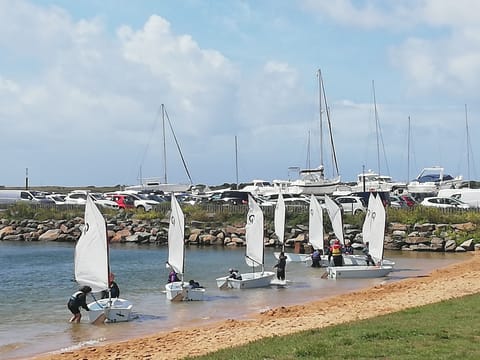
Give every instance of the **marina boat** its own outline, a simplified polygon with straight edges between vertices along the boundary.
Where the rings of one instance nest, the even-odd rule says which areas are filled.
[[[357,175],[357,180],[356,184],[352,186],[348,186],[349,193],[368,192],[393,192],[399,189],[406,189],[406,184],[401,182],[397,182],[393,181],[391,176],[385,175],[380,175],[372,170],[367,171]],[[337,187],[335,194],[341,195],[346,193],[347,188],[346,184],[342,186]]]
[[[462,176],[453,177],[450,175],[446,174],[443,167],[436,166],[424,168],[416,178],[407,184],[407,189],[410,194],[428,194],[431,196],[436,196],[441,189],[452,189],[459,188],[463,180]]]
[[[311,195],[309,210],[309,241],[312,246],[315,250],[321,250],[323,254],[324,244],[324,237],[323,214],[323,210],[317,198],[313,195]],[[320,266],[328,266],[328,256],[325,255],[321,255],[320,262]],[[329,196],[325,195],[325,199]]]
[[[376,196],[371,193],[370,195],[367,214],[362,228],[364,239],[368,245],[369,252],[375,264],[371,266],[365,265],[359,265],[329,266],[326,273],[328,278],[336,279],[347,278],[374,278],[383,277],[389,274],[393,269],[391,262],[387,263],[383,261],[383,254],[384,238],[386,219],[386,215],[384,206],[380,196]]]
[[[185,192],[193,188],[193,182],[191,177],[181,150],[180,145],[175,134],[164,104],[161,104],[162,122],[162,127],[163,131],[162,135],[163,145],[163,155],[164,171],[163,178],[157,177],[145,178],[140,174],[139,178],[140,182],[139,184],[125,187],[125,190],[144,191],[162,191],[165,193],[178,193]],[[189,180],[189,184],[173,183],[168,183],[167,170],[166,131],[165,131],[167,123],[171,131],[186,174]]]
[[[247,264],[253,271],[240,274],[241,278],[232,278],[228,276],[221,277],[216,279],[217,285],[220,289],[232,288],[237,289],[244,289],[270,286],[271,281],[275,274],[270,271],[265,271],[264,266],[264,223],[263,212],[259,206],[251,196],[248,196],[248,203],[249,209],[247,214],[246,233],[246,249],[245,260]],[[257,267],[260,268],[260,271],[255,271]]]
[[[340,183],[337,160],[334,143],[329,109],[326,96],[322,75],[319,69],[317,73],[319,89],[319,113],[320,135],[320,166],[316,168],[300,170],[300,179],[293,181],[290,185],[300,189],[301,193],[309,195],[312,194],[317,195],[332,194]],[[331,178],[326,178],[325,173],[323,150],[323,113],[325,112],[328,128],[330,144],[333,171],[335,175]]]
[[[109,286],[109,277],[110,273],[108,243],[106,224],[105,219],[95,204],[90,195],[88,195],[86,200],[85,209],[85,223],[80,237],[75,248],[75,279],[78,284],[82,286],[90,286],[93,294],[108,290],[108,298],[96,300],[88,305],[89,309],[88,314],[90,323],[115,322],[123,322],[131,320],[131,313],[133,305],[130,301],[119,298],[112,298]]]
[[[168,232],[168,256],[167,267],[169,267],[180,277],[180,281],[176,281],[168,283],[165,286],[166,296],[168,300],[175,301],[199,301],[204,300],[205,288],[199,287],[195,287],[183,281],[184,275],[185,250],[184,233],[184,214],[175,196],[172,194],[171,201],[171,207],[170,222]]]

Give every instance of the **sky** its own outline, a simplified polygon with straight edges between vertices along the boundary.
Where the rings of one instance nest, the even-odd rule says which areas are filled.
[[[322,111],[322,137],[320,127],[319,80],[317,74],[321,71],[327,102],[321,107],[328,110],[341,180],[353,182],[361,171],[371,169],[401,182],[415,178],[424,167],[441,166],[452,176],[462,175],[466,179],[478,179],[476,159],[480,145],[475,139],[480,130],[480,2],[475,0],[248,0],[129,1],[125,0],[0,0],[0,151],[1,157],[0,186],[23,186],[27,175],[31,186],[108,186],[137,184],[141,178],[158,177],[172,183],[189,183],[184,163],[194,184],[217,184],[279,179],[295,179],[298,175],[292,168],[316,168],[322,159],[327,178],[333,176],[326,111]],[[168,119],[184,159],[179,154]],[[162,117],[162,103],[166,112]]]

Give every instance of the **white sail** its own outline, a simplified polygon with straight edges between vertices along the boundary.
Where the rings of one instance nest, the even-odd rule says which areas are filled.
[[[183,274],[184,270],[184,215],[182,210],[179,204],[174,195],[172,195],[171,202],[171,211],[169,228],[168,233],[168,251],[169,249],[168,263],[173,269],[177,274]]]
[[[264,222],[263,213],[261,209],[252,197],[249,194],[248,201],[249,210],[247,214],[246,233],[246,257],[245,257],[247,265],[252,266],[263,266],[264,248]]]
[[[274,223],[275,233],[277,236],[280,243],[282,244],[284,243],[285,223],[285,204],[282,193],[279,193],[274,215]]]
[[[362,228],[362,235],[364,244],[365,244],[370,241],[369,240],[372,224],[372,213],[374,209],[375,200],[375,196],[371,193],[370,192],[369,199],[366,214]]]
[[[323,211],[316,197],[312,193],[309,208],[309,241],[312,245],[314,249],[324,249],[323,220]]]
[[[103,216],[89,195],[87,197],[85,208],[85,222],[83,230],[75,248],[75,279],[79,285],[83,286],[87,285],[91,287],[93,292],[99,292],[108,288],[108,273],[109,269],[108,260],[108,249],[106,224]]]
[[[383,251],[385,231],[385,224],[386,216],[385,209],[381,197],[377,195],[374,201],[374,210],[371,215],[372,219],[371,223],[372,223],[370,230],[369,237],[369,252],[372,257],[377,260],[383,260]]]
[[[342,213],[341,208],[327,195],[325,195],[325,204],[332,226],[334,232],[336,237],[340,240],[341,244],[344,244],[343,224]]]

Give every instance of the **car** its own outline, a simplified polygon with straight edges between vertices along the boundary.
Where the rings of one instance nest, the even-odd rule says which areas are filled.
[[[153,206],[160,204],[158,201],[152,200],[139,196],[139,194],[135,192],[126,191],[124,192],[106,193],[105,196],[110,199],[114,200],[118,204],[120,208],[126,209],[130,208],[134,208],[145,211],[149,211],[152,210]]]
[[[209,201],[212,202],[236,205],[248,205],[248,197],[252,193],[243,191],[228,190],[226,191],[216,193],[211,196]]]
[[[0,192],[0,204],[7,204],[14,203],[18,201],[29,202],[41,204],[54,204],[54,200],[45,197],[46,193],[38,191],[28,190],[5,190],[1,189]]]
[[[417,203],[417,202],[411,195],[405,194],[401,195],[398,196],[405,202],[408,207],[412,207],[418,204]]]
[[[406,202],[399,196],[394,195],[390,195],[389,198],[389,203],[390,207],[395,208],[407,208],[408,206]]]
[[[101,193],[93,193],[86,190],[74,190],[68,194],[65,198],[65,204],[80,205],[86,205],[87,194],[90,194],[96,204],[106,208],[117,209],[119,208],[118,204],[110,199],[106,199]]]
[[[356,215],[365,212],[367,207],[362,197],[356,196],[341,196],[334,199],[343,209],[344,213],[348,213]]]
[[[423,206],[441,208],[450,208],[465,209],[465,210],[470,208],[471,207],[467,204],[461,201],[454,198],[446,197],[425,197],[420,204]]]
[[[62,205],[66,204],[65,200],[66,196],[65,194],[61,194],[54,193],[46,195],[47,200],[48,199],[50,199],[54,201],[56,205]]]

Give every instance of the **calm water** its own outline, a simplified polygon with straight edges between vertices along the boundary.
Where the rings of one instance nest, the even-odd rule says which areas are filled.
[[[198,325],[225,318],[242,319],[266,309],[305,302],[389,281],[426,274],[432,270],[464,259],[466,255],[452,254],[386,252],[386,257],[396,261],[396,270],[388,279],[322,280],[323,269],[312,268],[300,263],[290,263],[287,268],[287,278],[292,281],[288,288],[280,289],[275,287],[262,289],[236,290],[217,290],[215,278],[225,275],[229,267],[235,267],[243,271],[248,269],[244,261],[244,249],[201,248],[189,247],[186,253],[186,280],[193,278],[207,288],[206,301],[200,302],[170,303],[162,292],[168,273],[165,264],[167,257],[166,247],[127,245],[111,246],[111,266],[121,290],[121,297],[131,300],[134,304],[135,320],[125,323],[94,326],[84,322],[89,317],[82,311],[83,317],[81,325],[68,323],[71,314],[66,307],[67,298],[78,289],[73,279],[73,244],[0,242],[0,359],[10,359],[26,357],[41,353],[73,348],[153,333]],[[267,250],[265,256],[267,269],[276,263],[271,250]]]

